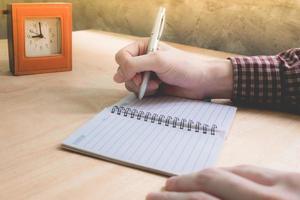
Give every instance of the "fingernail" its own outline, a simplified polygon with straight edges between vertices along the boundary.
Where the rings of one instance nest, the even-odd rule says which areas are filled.
[[[148,86],[147,90],[152,91],[158,89],[159,85],[158,84],[154,82],[150,82]]]
[[[159,85],[156,81],[154,84],[154,88],[155,90],[159,88]]]

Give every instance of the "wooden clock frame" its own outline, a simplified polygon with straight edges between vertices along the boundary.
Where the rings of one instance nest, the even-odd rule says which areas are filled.
[[[8,5],[8,35],[9,57],[10,70],[15,75],[20,75],[42,73],[65,71],[72,70],[72,3],[13,3]],[[38,57],[25,57],[25,18],[59,18],[61,23],[61,53],[57,55]]]

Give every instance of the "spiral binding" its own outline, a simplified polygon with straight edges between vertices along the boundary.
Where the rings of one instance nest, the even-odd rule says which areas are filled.
[[[181,129],[185,129],[185,128],[189,131],[200,132],[204,134],[206,134],[215,135],[217,131],[217,125],[213,124],[214,125],[210,126],[207,124],[202,124],[199,122],[194,122],[193,120],[189,120],[185,119],[184,118],[180,119],[177,117],[167,116],[163,115],[159,115],[156,113],[152,113],[148,112],[140,111],[134,108],[134,109],[122,106],[113,106],[111,110],[111,113],[115,113],[118,115],[122,115],[126,117],[135,118],[138,120],[142,119],[147,122],[149,120],[150,123],[154,123],[156,122],[159,124],[164,124],[165,126],[169,126],[169,125],[175,128],[179,127]]]

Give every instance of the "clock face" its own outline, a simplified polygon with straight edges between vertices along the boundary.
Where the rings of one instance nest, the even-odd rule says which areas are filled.
[[[61,23],[60,18],[29,18],[25,20],[25,53],[26,57],[34,57],[53,56],[61,54]]]

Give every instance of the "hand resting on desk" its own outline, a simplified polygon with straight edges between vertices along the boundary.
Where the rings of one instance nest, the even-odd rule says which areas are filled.
[[[192,174],[169,178],[166,182],[165,189],[166,191],[158,193],[151,193],[147,196],[146,200],[296,200],[300,199],[300,174],[283,172],[267,169],[251,166],[237,166],[239,167],[208,169]]]

